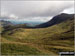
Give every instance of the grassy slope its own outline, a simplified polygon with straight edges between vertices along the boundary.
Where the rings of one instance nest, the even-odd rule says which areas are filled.
[[[3,51],[1,51],[3,55],[4,54],[11,54],[9,55],[13,54],[17,54],[20,55],[18,54],[23,55],[21,54],[25,55],[24,54],[26,55],[31,54],[29,55],[33,54],[31,55],[35,54],[34,55],[36,54],[37,55],[41,53],[40,51],[35,48],[31,47],[28,46],[23,44],[23,45],[19,43],[20,44],[16,43],[10,43],[12,44],[8,43],[2,43],[2,45],[0,46],[2,46],[1,50]],[[6,49],[7,49],[7,50],[6,51]]]
[[[16,52],[16,54],[19,54],[19,52],[23,54],[40,54],[41,53],[41,54],[58,54],[58,52],[61,52],[61,51],[74,51],[73,49],[74,49],[74,33],[73,32],[74,32],[73,27],[74,27],[73,19],[72,20],[68,20],[59,24],[47,28],[40,28],[40,29],[24,29],[24,28],[13,29],[13,30],[9,31],[6,32],[5,34],[2,35],[2,45],[4,50],[2,51],[2,53],[11,53],[12,52],[13,54],[12,49],[9,48],[11,44],[11,48],[14,48],[14,52]],[[22,49],[22,52],[20,51],[18,52],[18,51],[17,52],[15,48],[17,48],[17,50],[19,49]],[[14,44],[14,42],[17,43],[19,42],[20,44],[22,44],[22,45],[16,45],[16,44]],[[27,43],[27,47],[24,47],[23,45],[26,45],[26,44],[23,44],[23,43]],[[34,48],[33,50],[30,48],[32,46]],[[34,49],[39,51],[35,51],[35,53],[34,53]],[[28,50],[25,50],[25,48],[27,48]],[[9,52],[6,51],[7,48]],[[31,51],[31,52],[26,52],[26,51]],[[4,46],[7,46],[7,47],[4,47]],[[21,46],[18,48],[18,46]],[[14,45],[16,46],[14,47]],[[38,53],[36,53],[36,52],[38,52]],[[40,53],[39,53],[40,50]],[[21,47],[23,47],[21,48]],[[9,42],[10,42],[10,43]],[[8,43],[9,43],[9,44]],[[13,44],[12,43],[13,43]],[[23,48],[23,49],[22,49]],[[32,51],[31,50],[32,50]]]

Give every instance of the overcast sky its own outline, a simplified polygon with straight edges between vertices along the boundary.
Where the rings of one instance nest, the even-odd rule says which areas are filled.
[[[1,1],[1,16],[5,16],[10,17],[15,19],[12,20],[16,19],[14,20],[18,19],[23,20],[21,19],[28,20],[38,20],[45,21],[50,20],[50,18],[58,14],[63,13],[67,13],[71,14],[74,13],[74,1]]]

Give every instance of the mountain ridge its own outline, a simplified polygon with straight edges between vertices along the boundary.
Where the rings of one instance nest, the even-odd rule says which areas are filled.
[[[68,19],[70,19],[74,18],[74,14],[67,14],[64,13],[57,15],[53,17],[50,21],[47,22],[36,26],[36,28],[41,28],[48,27],[53,25],[58,24]]]

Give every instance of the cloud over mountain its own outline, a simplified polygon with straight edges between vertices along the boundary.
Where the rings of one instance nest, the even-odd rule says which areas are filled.
[[[45,17],[54,16],[60,13],[66,9],[70,8],[74,8],[74,1],[1,1],[1,15],[3,16],[7,16],[12,17],[13,16],[17,18],[19,17],[23,18],[28,17]]]

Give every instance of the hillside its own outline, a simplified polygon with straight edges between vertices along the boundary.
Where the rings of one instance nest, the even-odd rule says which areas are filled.
[[[0,28],[2,32],[3,30],[2,34],[3,33],[7,31],[10,31],[14,29],[21,28],[31,28],[30,25],[29,27],[27,23],[23,24],[13,24],[12,22],[3,20],[0,20],[0,25],[1,23]]]
[[[64,21],[59,23],[58,25],[58,23],[46,28],[37,28],[33,29],[21,28],[15,28],[11,30],[3,32],[1,38],[2,36],[1,40],[2,44],[1,45],[2,49],[1,47],[2,51],[2,54],[15,54],[13,53],[18,54],[23,54],[27,55],[30,54],[34,55],[38,55],[42,54],[40,55],[44,54],[57,55],[60,53],[58,52],[67,51],[74,51],[74,19],[72,16],[70,19],[64,20]]]
[[[13,25],[11,22],[3,20],[0,20],[1,25],[4,27],[9,25]]]
[[[57,15],[55,17],[54,16],[52,20],[51,18],[51,20],[47,22],[36,26],[36,27],[41,28],[48,27],[53,25],[58,24],[68,19],[74,18],[74,14],[67,14],[64,13]]]

